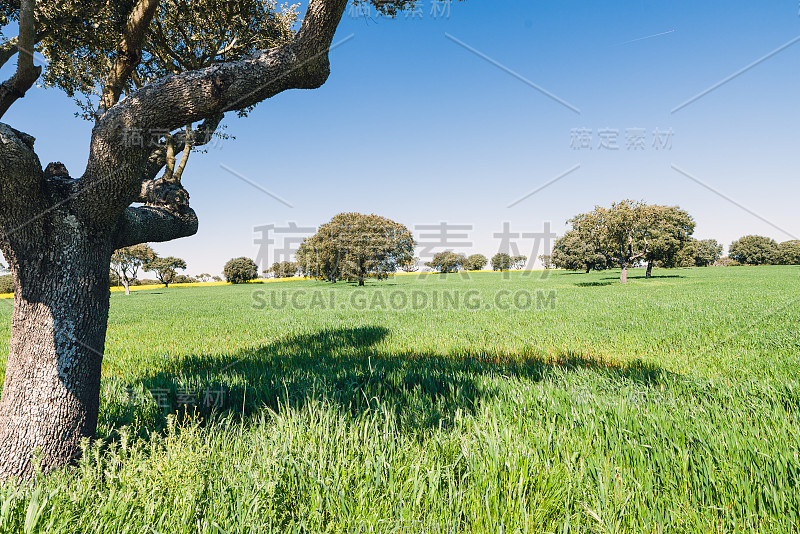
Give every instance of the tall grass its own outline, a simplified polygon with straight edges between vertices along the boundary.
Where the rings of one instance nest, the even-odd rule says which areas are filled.
[[[100,429],[78,466],[43,477],[31,488],[4,487],[0,493],[0,531],[13,532],[799,532],[798,468],[800,388],[798,380],[800,278],[794,268],[770,267],[658,271],[655,279],[634,278],[626,288],[613,283],[614,273],[532,275],[481,273],[469,276],[397,277],[362,290],[366,302],[388,300],[394,292],[475,292],[469,306],[393,310],[352,304],[355,287],[305,281],[250,287],[174,288],[114,296],[104,369]],[[557,291],[555,306],[498,309],[497,291]],[[253,291],[289,291],[305,309],[257,309],[264,296]],[[203,402],[204,392],[224,390],[226,399],[216,409]],[[168,414],[157,406],[147,390],[168,390]],[[180,391],[195,391],[196,405],[178,406]]]

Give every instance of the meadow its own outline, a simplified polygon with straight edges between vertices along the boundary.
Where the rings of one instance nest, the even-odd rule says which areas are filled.
[[[649,280],[636,268],[627,286],[618,285],[619,271],[573,273],[560,271],[397,276],[359,288],[349,284],[300,281],[232,286],[174,287],[113,294],[104,365],[99,430],[76,467],[42,477],[33,486],[0,490],[0,532],[258,533],[309,532],[496,533],[529,532],[800,532],[800,268],[778,266],[657,270]],[[0,301],[0,351],[7,355],[11,300]]]

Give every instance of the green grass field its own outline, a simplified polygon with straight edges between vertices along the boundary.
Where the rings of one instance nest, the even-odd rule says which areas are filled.
[[[49,476],[30,489],[5,488],[0,495],[0,529],[4,532],[256,533],[285,532],[509,533],[514,532],[800,532],[800,269],[794,266],[656,270],[651,280],[635,269],[627,287],[617,284],[618,272],[484,273],[395,277],[363,287],[308,281],[256,285],[158,289],[112,296],[98,435],[76,468]],[[7,353],[11,300],[0,301],[0,351]]]

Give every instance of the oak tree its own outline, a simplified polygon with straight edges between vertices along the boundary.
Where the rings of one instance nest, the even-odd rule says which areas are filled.
[[[691,216],[685,211],[676,206],[648,205],[645,216],[647,226],[645,238],[647,243],[647,249],[643,259],[647,262],[646,277],[652,277],[652,269],[655,263],[665,267],[673,267],[677,266],[679,254],[689,241],[696,225]]]
[[[413,258],[413,254],[415,242],[410,231],[402,224],[374,214],[342,213],[320,227],[316,234],[304,240],[297,252],[296,259],[302,270],[307,276],[334,282],[338,280],[357,281],[359,286],[363,286],[367,278],[383,279]]]
[[[115,251],[111,258],[111,269],[119,280],[123,285],[126,295],[130,294],[129,284],[137,279],[138,271],[142,267],[155,259],[156,255],[152,248],[143,243],[123,248]]]
[[[253,0],[201,0],[202,10],[179,0],[128,0],[120,2],[93,0],[0,0],[0,23],[19,25],[18,35],[0,44],[0,67],[16,56],[15,74],[0,86],[0,117],[30,89],[43,73],[32,58],[35,50],[49,61],[41,83],[61,89],[81,102],[83,115],[93,122],[86,167],[81,176],[71,176],[64,166],[53,163],[43,168],[34,149],[34,136],[0,123],[0,249],[8,262],[16,285],[8,358],[0,407],[0,478],[33,476],[35,451],[43,472],[69,463],[79,457],[81,439],[93,435],[98,420],[100,379],[109,307],[108,272],[114,250],[146,242],[161,242],[196,234],[198,223],[181,176],[189,151],[209,141],[226,113],[245,113],[256,104],[286,90],[319,88],[330,73],[328,53],[348,0],[310,0],[300,30],[293,31],[293,16],[273,3]],[[406,0],[371,0],[380,11],[391,14],[414,3]],[[158,138],[157,147],[141,138]]]
[[[148,272],[153,272],[159,281],[167,287],[172,283],[176,281],[177,272],[178,268],[182,270],[187,268],[186,262],[182,259],[170,256],[168,257],[159,257],[157,256],[143,266],[144,270]]]
[[[746,265],[766,265],[779,263],[780,259],[780,250],[777,242],[770,238],[764,236],[754,235],[747,235],[733,242],[729,248],[729,257],[733,260]]]
[[[694,262],[696,266],[704,267],[715,264],[720,259],[723,250],[723,246],[713,239],[705,239],[703,240],[699,240],[694,243]]]
[[[569,270],[585,270],[587,274],[592,269],[604,269],[607,263],[607,258],[598,251],[595,246],[588,242],[581,239],[577,231],[573,229],[568,231],[562,236],[555,241],[551,257],[551,261],[557,268]]]
[[[252,259],[245,257],[240,257],[229,260],[224,266],[223,273],[227,281],[233,284],[242,284],[258,278],[258,266]]]
[[[800,240],[791,240],[780,243],[778,253],[777,255],[780,263],[786,265],[800,265]]]
[[[499,252],[492,257],[491,261],[491,265],[493,270],[506,271],[512,268],[514,260],[509,254]]]
[[[403,271],[407,273],[417,272],[420,267],[420,257],[406,257],[398,263],[399,268]]]
[[[627,284],[628,268],[641,259],[647,254],[647,235],[650,224],[650,213],[646,204],[642,202],[635,202],[631,200],[624,200],[613,204],[609,209],[597,205],[594,210],[588,213],[578,215],[568,221],[577,232],[581,240],[591,244],[593,248],[619,265],[621,269],[620,283]]]
[[[466,270],[475,271],[481,270],[488,264],[488,260],[485,255],[479,254],[473,254],[468,256],[464,262],[464,267]]]
[[[457,271],[463,267],[467,259],[464,255],[449,251],[436,253],[431,260],[432,261],[426,263],[426,266],[442,274],[445,274]]]

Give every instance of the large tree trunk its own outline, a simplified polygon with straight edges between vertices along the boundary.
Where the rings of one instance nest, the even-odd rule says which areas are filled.
[[[16,284],[9,353],[0,407],[0,480],[10,477],[29,480],[37,467],[44,471],[68,464],[80,455],[80,438],[92,436],[96,429],[99,404],[100,375],[109,305],[108,271],[112,249],[110,239],[87,236],[75,228],[73,216],[51,218],[65,223],[53,229],[48,243],[19,245],[10,251],[10,261]]]
[[[621,284],[625,284],[627,283],[628,275],[628,266],[627,262],[623,261],[620,262],[621,270],[620,282]]]
[[[651,261],[649,261],[647,265],[646,274],[646,278],[651,278],[652,274],[653,262]]]
[[[124,279],[122,281],[124,288],[125,295],[130,295],[129,282],[128,280]]]

